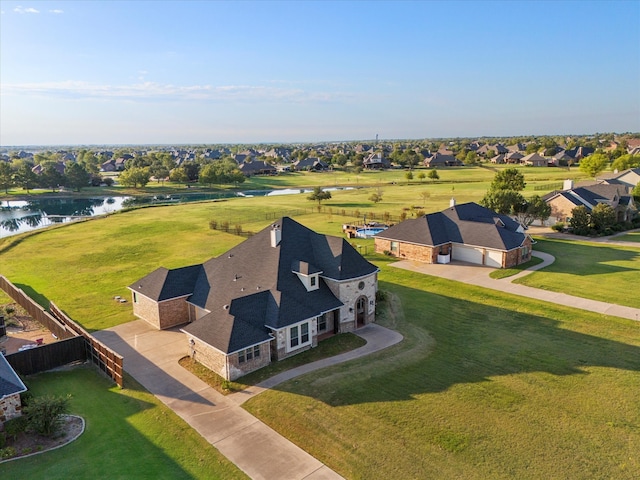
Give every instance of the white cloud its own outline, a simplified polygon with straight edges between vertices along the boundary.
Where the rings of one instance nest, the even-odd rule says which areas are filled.
[[[278,102],[300,103],[309,101],[320,102],[347,101],[354,98],[356,95],[332,92],[310,92],[297,88],[281,88],[268,86],[234,85],[217,86],[209,85],[200,85],[180,86],[150,82],[143,82],[125,85],[106,85],[75,81],[59,82],[27,83],[17,84],[2,84],[2,95],[18,95],[23,94],[82,99],[90,98],[140,100],[193,101]]]
[[[49,13],[56,14],[60,14],[64,13],[64,11],[60,9],[52,9],[54,10],[49,10]]]
[[[30,13],[31,14],[36,14],[40,13],[39,11],[34,8],[30,7],[25,8],[25,7],[20,6],[16,6],[13,11],[20,14]]]

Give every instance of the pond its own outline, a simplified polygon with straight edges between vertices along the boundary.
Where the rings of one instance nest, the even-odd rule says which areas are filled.
[[[151,204],[170,204],[239,197],[253,197],[309,193],[313,189],[297,188],[291,189],[265,190],[254,190],[239,192],[201,193],[183,193],[167,195],[131,197],[122,196],[87,198],[67,198],[41,199],[25,201],[0,201],[0,238],[11,236],[57,224],[72,222],[79,219],[107,214],[129,207]],[[352,187],[334,187],[323,189],[329,191],[354,189]]]
[[[122,209],[128,197],[120,197],[92,198],[67,198],[41,199],[30,201],[0,201],[0,238],[30,231],[52,225],[71,222],[82,218],[91,217],[113,212]]]

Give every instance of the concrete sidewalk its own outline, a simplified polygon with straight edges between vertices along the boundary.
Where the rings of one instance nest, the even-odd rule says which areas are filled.
[[[406,260],[391,264],[391,266],[457,281],[512,294],[545,301],[588,311],[640,321],[640,309],[602,302],[551,291],[511,283],[513,280],[545,267],[556,260],[553,256],[545,253],[533,251],[533,255],[543,259],[543,263],[537,265],[516,275],[502,279],[491,279],[489,274],[494,268],[475,265],[463,262],[452,262],[448,264],[427,264]]]
[[[367,345],[353,351],[296,368],[265,381],[261,385],[225,397],[179,365],[178,360],[189,353],[184,335],[177,330],[159,331],[139,320],[94,333],[94,336],[124,357],[124,369],[153,394],[182,418],[232,462],[253,479],[311,480],[338,479],[342,477],[241,408],[242,403],[265,390],[296,376],[328,366],[364,356],[388,347],[403,340],[401,334],[372,323],[355,332],[367,340]]]

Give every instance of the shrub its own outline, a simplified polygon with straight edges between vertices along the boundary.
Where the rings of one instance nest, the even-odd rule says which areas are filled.
[[[557,223],[552,226],[551,225],[552,230],[559,232],[561,232],[564,230],[565,226],[566,225],[562,222],[557,222]]]
[[[0,460],[2,460],[14,457],[17,453],[16,449],[13,447],[5,447],[7,448],[0,449]]]
[[[3,449],[6,444],[6,437],[4,433],[5,432],[0,432],[0,450]]]
[[[106,177],[102,179],[102,183],[109,187],[113,185],[114,181],[113,178],[109,177]]]
[[[217,228],[218,224],[217,220],[211,220],[209,223],[209,228],[215,230]]]
[[[28,428],[43,436],[52,436],[57,432],[61,425],[62,415],[68,413],[70,397],[48,396],[34,397],[24,411],[28,420]]]
[[[378,290],[376,293],[376,301],[379,303],[385,302],[387,300],[388,296],[388,295],[387,291],[382,290]]]
[[[15,441],[18,435],[26,431],[28,424],[28,420],[26,416],[22,415],[14,418],[5,422],[4,427],[5,431],[5,435],[9,438],[11,438]]]

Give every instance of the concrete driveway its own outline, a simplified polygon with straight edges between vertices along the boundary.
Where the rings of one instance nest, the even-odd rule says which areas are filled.
[[[533,251],[533,255],[543,259],[543,262],[514,276],[501,279],[493,279],[488,276],[494,268],[462,262],[454,261],[448,264],[426,264],[419,262],[405,260],[390,264],[394,267],[449,279],[482,287],[531,298],[589,311],[633,320],[640,321],[640,309],[602,302],[512,283],[512,280],[528,274],[535,270],[541,269],[556,260],[553,256],[545,253]]]
[[[153,394],[182,418],[232,462],[253,479],[306,480],[340,479],[341,476],[241,408],[242,403],[265,390],[298,375],[363,356],[388,347],[402,340],[402,335],[375,324],[368,325],[356,332],[368,341],[365,346],[347,353],[296,368],[272,378],[260,385],[229,396],[222,395],[179,365],[178,360],[189,353],[184,334],[177,330],[159,331],[142,320],[138,320],[94,333],[95,337],[124,357],[124,369]]]

